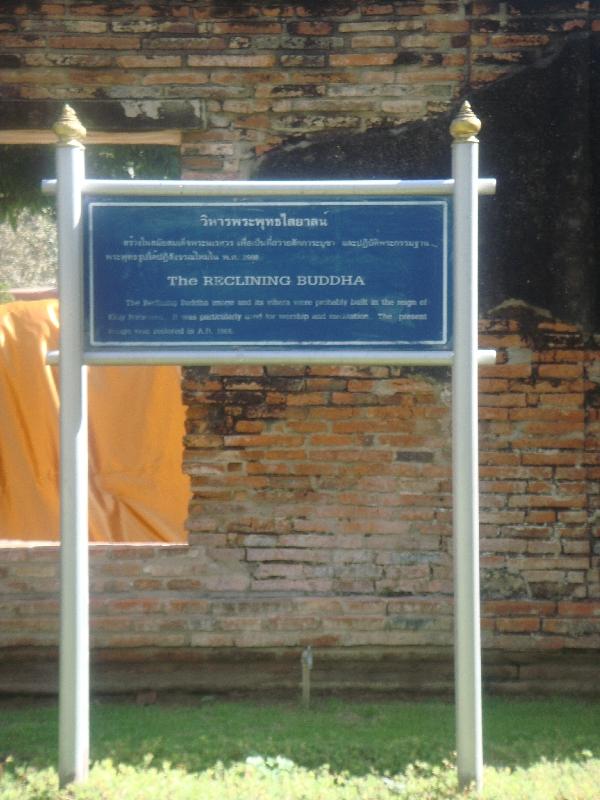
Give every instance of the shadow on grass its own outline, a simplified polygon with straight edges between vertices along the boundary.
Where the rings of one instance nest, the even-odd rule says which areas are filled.
[[[154,763],[166,762],[198,772],[220,761],[227,765],[254,755],[271,756],[282,755],[307,768],[329,764],[333,770],[359,775],[372,771],[398,773],[414,760],[438,763],[451,756],[454,749],[454,705],[438,701],[417,702],[320,700],[308,712],[291,703],[266,703],[219,700],[189,704],[140,706],[104,702],[92,706],[92,760],[111,758],[116,762],[140,764],[148,752],[154,754]],[[485,761],[494,766],[529,766],[544,757],[549,760],[577,758],[584,749],[600,755],[600,703],[564,699],[517,701],[486,699],[484,718]],[[0,754],[12,754],[17,761],[42,766],[57,764],[57,708],[26,707],[5,710],[0,731]]]

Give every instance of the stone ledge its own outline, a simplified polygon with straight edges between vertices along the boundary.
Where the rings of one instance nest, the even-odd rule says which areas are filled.
[[[238,696],[293,696],[300,691],[301,670],[299,648],[278,648],[258,650],[140,648],[136,649],[94,650],[91,654],[91,683],[93,696],[136,696],[149,691],[168,698],[174,694]],[[450,698],[453,694],[453,656],[451,648],[425,648],[335,648],[316,650],[312,679],[313,692],[318,696],[337,694],[381,695],[402,697],[437,696]],[[483,651],[483,683],[485,693],[518,696],[551,695],[600,697],[600,663],[595,652],[565,652],[543,655],[518,652]],[[0,657],[0,696],[56,696],[57,686],[57,648],[17,648],[5,650]]]

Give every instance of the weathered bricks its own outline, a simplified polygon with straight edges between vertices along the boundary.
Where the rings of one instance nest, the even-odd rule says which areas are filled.
[[[68,99],[76,105],[77,98],[92,100],[102,86],[103,97],[125,103],[172,98],[207,97],[206,140],[218,129],[232,148],[225,160],[183,152],[183,171],[186,177],[236,177],[243,173],[251,159],[262,155],[290,135],[398,124],[442,109],[463,93],[466,80],[473,86],[500,78],[530,62],[530,53],[541,55],[571,33],[596,30],[600,22],[589,4],[515,7],[490,2],[388,3],[363,2],[316,9],[313,4],[216,4],[203,0],[195,4],[146,3],[41,3],[34,14],[26,14],[18,5],[0,21],[0,52],[8,69],[0,72],[0,88],[5,96],[18,99],[65,99],[65,86],[69,86]],[[69,71],[79,65],[79,73]]]
[[[264,477],[254,498],[243,492],[229,509],[207,491],[207,479],[193,484],[204,502],[201,513],[216,521],[215,531],[255,530],[270,534],[256,543],[243,543],[255,590],[310,591],[317,584],[326,592],[422,593],[451,591],[451,573],[446,542],[451,535],[450,452],[448,444],[449,412],[442,379],[423,378],[396,368],[255,368],[252,377],[233,383],[227,371],[212,370],[208,392],[202,383],[184,379],[191,392],[190,419],[205,419],[201,404],[222,403],[232,434],[225,437],[236,471],[219,484],[245,490],[248,474]],[[591,489],[585,464],[591,462],[585,447],[597,448],[597,439],[585,435],[586,427],[595,424],[595,409],[586,408],[583,377],[594,373],[595,351],[585,351],[575,328],[539,320],[539,350],[531,351],[516,322],[492,320],[483,323],[482,340],[499,350],[498,366],[482,369],[480,409],[507,410],[503,416],[481,414],[481,497],[483,592],[504,592],[537,599],[585,598],[588,591],[595,592],[587,516]],[[513,613],[495,628],[501,634],[543,630],[538,623],[512,622]],[[518,358],[528,369],[506,373],[505,363]],[[198,450],[193,459],[193,474],[197,475],[199,459],[211,459]],[[243,431],[252,422],[259,407],[263,425]],[[555,402],[558,395],[568,398],[568,405]],[[571,337],[567,349],[558,335]],[[580,381],[575,393],[572,379]],[[248,529],[239,523],[252,520]]]
[[[278,366],[185,370],[182,390],[188,409],[184,462],[193,493],[188,519],[189,547],[119,546],[92,547],[92,620],[97,647],[261,648],[336,647],[446,647],[451,641],[452,546],[449,393],[446,377],[393,368]],[[0,19],[0,88],[8,98],[76,101],[97,96],[126,100],[204,98],[207,129],[183,132],[182,158],[185,177],[239,177],[253,160],[292,136],[396,124],[447,108],[465,89],[512,73],[574,32],[600,29],[599,13],[587,3],[413,2],[360,2],[316,10],[315,4],[183,3],[72,3],[44,2],[31,14],[24,3]],[[481,346],[498,349],[498,364],[480,369],[481,552],[485,643],[490,649],[551,650],[598,647],[600,529],[594,521],[600,508],[600,460],[599,357],[574,327],[540,316],[526,332],[517,319],[493,318],[481,322]],[[10,647],[56,644],[58,555],[55,547],[3,549],[0,584],[0,642]],[[239,599],[226,605],[223,594]]]

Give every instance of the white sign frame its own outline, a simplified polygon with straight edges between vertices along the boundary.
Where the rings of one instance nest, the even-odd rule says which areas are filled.
[[[478,351],[478,196],[495,193],[495,180],[478,178],[478,132],[480,124],[466,102],[450,128],[453,136],[452,179],[419,181],[86,181],[82,128],[75,117],[57,124],[57,181],[44,181],[44,191],[57,194],[59,256],[60,352],[49,355],[48,362],[60,364],[61,618],[59,680],[59,773],[61,785],[86,780],[89,766],[89,610],[87,364],[155,364],[202,365],[240,363],[240,355],[230,351],[208,350],[201,353],[177,350],[160,353],[105,352],[98,354],[85,351],[83,329],[83,266],[82,203],[83,194],[208,196],[316,194],[454,195],[453,231],[454,235],[454,351],[335,351],[257,350],[243,353],[243,364],[336,364],[452,366],[453,509],[454,559],[456,742],[459,786],[475,785],[480,791],[483,779],[479,572],[478,407],[477,365],[495,363],[495,351]]]

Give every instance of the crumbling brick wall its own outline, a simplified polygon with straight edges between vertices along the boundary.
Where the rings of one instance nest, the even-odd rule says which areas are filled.
[[[183,394],[189,406],[184,470],[191,476],[193,496],[189,516],[190,543],[216,546],[241,566],[240,585],[244,590],[388,596],[450,595],[452,591],[450,386],[445,371],[389,367],[311,367],[185,369]],[[598,597],[598,530],[594,523],[597,498],[597,349],[590,350],[579,330],[517,304],[482,324],[482,345],[498,348],[498,364],[480,368],[480,435],[482,591],[490,599],[574,601]],[[522,621],[498,620],[493,634],[548,632],[540,619]]]
[[[446,691],[451,688],[452,606],[451,484],[448,377],[444,372],[385,367],[321,367],[187,369],[183,378],[188,414],[185,466],[192,482],[188,545],[94,545],[91,550],[92,638],[96,689],[185,688],[196,691],[295,687],[297,683],[297,656],[310,643],[317,653],[316,685],[323,688]],[[482,323],[481,344],[499,348],[498,365],[480,368],[482,622],[486,687],[495,691],[595,691],[600,630],[600,529],[597,522],[600,353],[585,342],[579,330],[519,305],[505,308]],[[32,689],[31,665],[48,660],[58,642],[58,548],[41,546],[3,550],[0,640],[4,648],[0,674],[16,689]],[[16,677],[15,658],[25,663]]]
[[[284,142],[304,139],[323,132],[359,132],[378,127],[393,127],[446,110],[458,97],[513,73],[558,49],[567,36],[592,33],[600,27],[600,15],[589,0],[567,0],[541,4],[523,0],[435,0],[396,0],[390,3],[361,0],[312,0],[300,3],[199,0],[122,0],[106,3],[84,0],[27,0],[4,3],[0,13],[0,88],[3,104],[2,129],[49,128],[62,101],[74,103],[87,126],[96,131],[178,131],[182,137],[185,177],[248,177],[261,155]]]
[[[452,603],[451,490],[448,375],[439,370],[335,367],[185,369],[182,390],[188,408],[184,468],[191,478],[189,545],[92,546],[91,551],[94,684],[97,689],[182,688],[204,690],[296,686],[298,650],[310,643],[316,650],[315,678],[320,686],[434,691],[451,687]],[[600,13],[590,0],[563,0],[540,4],[529,0],[345,1],[282,3],[134,0],[106,3],[89,0],[25,0],[3,4],[0,14],[0,134],[44,138],[64,101],[72,103],[91,132],[121,137],[133,134],[181,145],[186,178],[241,178],[255,175],[269,154],[303,152],[319,138],[399,130],[407,123],[448,112],[458,99],[552,57],[567,40],[599,35]],[[600,355],[591,332],[518,304],[499,307],[482,322],[481,346],[499,349],[498,365],[480,368],[481,520],[484,668],[487,685],[496,690],[597,690],[600,606],[598,454]],[[54,546],[21,547],[3,548],[0,569],[0,672],[5,686],[28,691],[54,686],[40,665],[53,663],[58,637],[58,551]],[[331,137],[330,161],[340,155]]]

